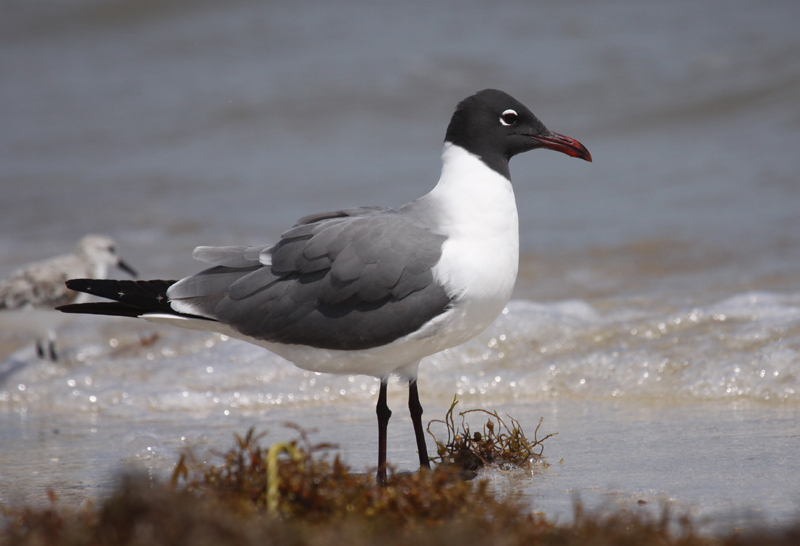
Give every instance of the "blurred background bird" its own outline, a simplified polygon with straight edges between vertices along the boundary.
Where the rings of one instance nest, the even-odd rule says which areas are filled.
[[[18,269],[5,279],[0,280],[0,311],[19,311],[18,319],[39,333],[36,344],[38,357],[55,361],[59,358],[55,345],[55,331],[61,320],[60,314],[53,312],[54,307],[70,303],[79,303],[89,298],[86,294],[80,294],[67,288],[65,282],[70,279],[81,278],[106,279],[111,267],[116,267],[125,271],[135,278],[137,274],[130,266],[119,257],[116,243],[112,238],[102,235],[87,235],[80,239],[72,253],[61,255],[29,264]]]

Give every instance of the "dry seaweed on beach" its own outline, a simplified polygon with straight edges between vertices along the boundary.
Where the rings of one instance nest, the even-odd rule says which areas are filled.
[[[510,500],[500,503],[488,490],[485,483],[464,483],[449,466],[415,473],[396,473],[391,467],[385,488],[377,486],[373,472],[355,473],[335,454],[331,459],[329,452],[334,446],[327,444],[313,444],[305,431],[295,426],[299,436],[296,440],[261,447],[257,444],[264,436],[251,429],[243,436],[236,435],[236,445],[222,455],[223,464],[213,465],[197,461],[190,454],[184,454],[173,471],[171,486],[176,490],[211,496],[220,499],[243,514],[262,511],[280,517],[319,521],[350,517],[379,518],[383,521],[432,523],[464,515],[498,517],[514,502]]]
[[[206,546],[264,546],[319,546],[338,543],[353,546],[418,546],[454,543],[464,546],[495,544],[527,546],[627,545],[650,546],[793,546],[800,543],[800,521],[781,529],[759,529],[716,537],[702,536],[689,517],[674,517],[666,506],[659,517],[650,511],[621,510],[589,512],[576,503],[572,523],[556,523],[532,513],[530,508],[517,500],[497,497],[483,481],[464,481],[452,465],[443,465],[434,470],[404,474],[391,472],[386,487],[377,486],[372,471],[365,474],[354,473],[336,457],[329,458],[330,444],[311,444],[306,433],[298,428],[298,439],[262,447],[257,444],[265,435],[250,430],[222,455],[222,464],[201,463],[186,455],[178,463],[169,484],[141,475],[125,475],[107,499],[77,509],[59,503],[56,493],[49,494],[50,506],[45,508],[0,506],[0,546]],[[278,493],[277,504],[270,507],[270,478]]]
[[[437,444],[437,456],[432,459],[441,465],[451,465],[471,474],[488,465],[495,465],[501,468],[513,468],[526,467],[535,463],[545,463],[543,453],[543,442],[558,433],[552,433],[538,440],[538,434],[543,418],[539,422],[534,431],[534,436],[531,441],[526,437],[519,422],[511,416],[507,416],[511,426],[495,411],[491,412],[484,409],[471,409],[459,413],[461,420],[460,428],[455,424],[454,410],[459,400],[455,396],[444,420],[432,420],[426,428]],[[472,431],[466,419],[468,414],[483,414],[489,417],[481,431]],[[444,424],[447,431],[447,441],[441,442],[430,429],[434,423]]]
[[[471,505],[466,505],[460,514],[434,522],[405,521],[389,517],[367,518],[357,512],[324,520],[309,520],[303,517],[266,517],[259,511],[244,513],[238,507],[212,493],[173,488],[143,476],[127,476],[122,479],[111,495],[97,506],[90,505],[82,509],[70,509],[53,501],[50,507],[42,509],[5,507],[1,509],[0,546],[265,546],[319,546],[333,544],[353,546],[417,546],[455,544],[462,546],[483,546],[490,543],[517,546],[794,546],[800,543],[800,520],[782,528],[763,528],[717,536],[702,535],[689,518],[674,517],[666,508],[659,517],[647,511],[621,510],[590,512],[576,504],[572,522],[558,523],[530,514],[528,507],[496,501],[498,510],[489,517],[473,517]]]

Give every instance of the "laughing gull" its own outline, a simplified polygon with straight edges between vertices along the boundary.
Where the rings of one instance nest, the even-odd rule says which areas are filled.
[[[47,356],[52,360],[56,360],[54,320],[46,315],[52,314],[55,307],[72,303],[79,303],[89,298],[85,295],[67,288],[65,281],[78,278],[106,279],[110,267],[115,266],[136,277],[135,271],[118,256],[116,243],[111,238],[101,235],[87,235],[78,242],[73,253],[62,255],[27,265],[15,271],[7,278],[0,281],[0,311],[23,311],[26,317],[18,316],[23,322],[34,322],[44,335],[37,340],[37,353],[41,359]],[[46,337],[48,341],[46,351],[43,338]]]
[[[440,180],[430,193],[398,208],[365,207],[308,215],[284,232],[277,243],[255,246],[197,247],[193,258],[214,266],[179,281],[69,281],[68,287],[116,301],[61,307],[61,311],[141,317],[156,323],[225,334],[262,346],[304,369],[318,372],[373,375],[381,381],[376,411],[379,425],[378,481],[386,483],[386,430],[391,413],[386,402],[388,379],[393,373],[408,381],[410,411],[422,468],[429,467],[417,385],[418,366],[421,358],[464,343],[483,331],[495,320],[509,300],[518,273],[518,218],[508,161],[514,155],[541,147],[591,162],[589,151],[574,139],[550,131],[524,105],[502,91],[486,89],[460,101],[446,131]]]

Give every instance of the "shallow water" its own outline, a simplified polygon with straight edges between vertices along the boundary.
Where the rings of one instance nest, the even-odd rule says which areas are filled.
[[[501,491],[523,493],[535,508],[563,521],[570,519],[572,502],[578,497],[590,506],[617,504],[640,510],[660,509],[663,504],[713,522],[713,529],[788,522],[797,515],[800,429],[796,348],[800,314],[797,298],[754,294],[656,316],[634,309],[601,312],[578,300],[544,304],[516,300],[489,330],[466,345],[429,358],[421,369],[420,382],[427,418],[442,418],[454,393],[460,396],[459,408],[486,407],[519,419],[530,434],[541,416],[545,420],[539,435],[559,432],[544,445],[551,466],[531,472],[491,472],[487,475]],[[243,433],[251,426],[270,431],[270,442],[295,436],[282,425],[288,421],[317,432],[313,438],[338,442],[346,460],[358,470],[373,467],[376,448],[374,406],[379,382],[362,376],[334,377],[301,371],[259,348],[220,336],[180,332],[138,323],[132,331],[122,319],[93,325],[100,319],[80,318],[61,332],[73,342],[58,365],[35,360],[32,347],[22,348],[5,359],[2,429],[3,501],[41,502],[50,487],[68,501],[108,492],[117,473],[126,468],[144,469],[155,476],[166,476],[185,447],[204,455],[232,444],[232,433]],[[403,471],[416,466],[413,436],[401,385],[391,384],[390,405],[396,409],[390,428],[389,460]]]
[[[542,431],[560,433],[545,444],[551,467],[536,473],[490,474],[496,487],[529,495],[536,509],[566,520],[575,493],[591,504],[615,503],[646,510],[665,502],[728,526],[781,523],[796,516],[800,502],[800,274],[800,35],[800,7],[784,2],[639,3],[625,0],[597,4],[582,2],[398,3],[380,8],[360,3],[205,3],[74,0],[9,4],[0,28],[0,276],[27,262],[68,250],[86,232],[106,232],[119,240],[123,255],[145,277],[173,278],[198,271],[190,252],[198,244],[265,243],[306,212],[369,204],[399,205],[431,189],[438,174],[438,151],[455,102],[484,86],[505,89],[527,104],[551,129],[577,138],[593,152],[592,165],[542,151],[515,158],[511,166],[519,205],[523,256],[517,289],[505,315],[475,341],[424,361],[419,384],[427,418],[441,417],[456,393],[464,407],[484,406],[512,414],[529,430],[544,416]],[[160,475],[170,469],[183,447],[221,448],[252,425],[271,430],[270,439],[288,436],[285,420],[320,430],[319,440],[336,440],[356,469],[375,465],[374,412],[377,382],[371,378],[319,376],[296,369],[261,349],[221,337],[170,330],[135,321],[80,317],[65,321],[59,336],[64,360],[56,365],[35,360],[30,325],[0,314],[0,501],[45,502],[48,487],[74,501],[108,492],[119,469],[132,466]],[[389,459],[403,469],[413,469],[416,457],[402,387],[393,383]]]

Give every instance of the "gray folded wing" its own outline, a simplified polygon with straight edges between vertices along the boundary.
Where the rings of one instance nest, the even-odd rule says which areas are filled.
[[[216,266],[173,285],[167,293],[173,302],[191,307],[192,312],[223,322],[243,334],[260,340],[290,344],[302,344],[320,348],[346,350],[364,349],[385,344],[414,331],[447,309],[450,299],[445,290],[434,281],[432,270],[440,258],[444,238],[404,215],[388,209],[368,208],[333,212],[304,217],[296,226],[284,233],[277,245],[262,247],[200,247],[194,256]]]

